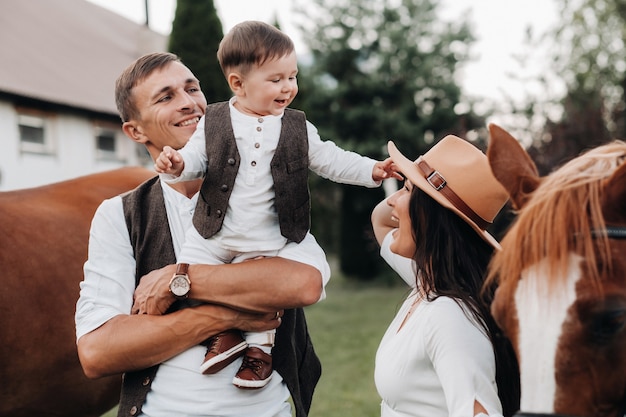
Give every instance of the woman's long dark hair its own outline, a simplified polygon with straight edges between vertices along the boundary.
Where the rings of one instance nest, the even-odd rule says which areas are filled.
[[[511,416],[519,410],[520,388],[518,364],[511,344],[504,336],[496,324],[490,312],[490,307],[496,287],[484,291],[483,287],[488,265],[495,249],[483,239],[461,218],[452,211],[444,207],[417,187],[413,187],[409,207],[409,215],[411,219],[416,249],[414,257],[420,276],[420,285],[430,301],[443,295],[452,298],[468,312],[483,329],[490,339],[494,349],[496,364],[496,382],[504,416]]]

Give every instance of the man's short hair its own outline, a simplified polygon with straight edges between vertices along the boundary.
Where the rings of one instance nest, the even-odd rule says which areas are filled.
[[[178,56],[174,54],[166,52],[157,52],[144,55],[139,58],[126,68],[121,74],[116,81],[115,88],[115,95],[116,105],[123,123],[139,117],[138,110],[132,95],[132,90],[137,84],[145,79],[154,71],[163,68],[172,62],[181,62]]]

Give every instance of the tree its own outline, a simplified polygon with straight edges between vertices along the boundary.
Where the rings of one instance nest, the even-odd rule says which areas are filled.
[[[456,69],[469,57],[469,47],[474,38],[466,22],[444,22],[438,17],[436,0],[312,0],[312,5],[301,5],[300,14],[306,17],[306,23],[299,26],[312,55],[312,64],[301,68],[299,78],[300,92],[296,106],[305,110],[309,119],[317,126],[322,138],[334,140],[343,147],[377,159],[387,157],[386,142],[392,139],[406,155],[417,156],[438,139],[449,133],[465,136],[466,131],[484,122],[468,111],[460,115],[454,110],[461,101],[461,91],[456,82]],[[345,185],[341,190],[341,220],[332,227],[326,225],[334,219],[326,217],[320,220],[335,234],[323,237],[331,242],[341,241],[339,249],[341,269],[349,275],[371,277],[376,275],[380,261],[372,236],[369,218],[372,208],[383,197],[381,189],[375,192]],[[337,195],[327,191],[333,186],[324,184],[322,197]],[[329,209],[314,205],[313,217]],[[312,222],[317,237],[316,224],[321,222],[317,219]],[[312,185],[312,193],[320,191]],[[318,203],[324,198],[313,198]]]
[[[556,166],[576,156],[583,150],[600,145],[614,138],[626,138],[625,112],[626,106],[624,91],[626,84],[626,0],[556,0],[560,18],[558,24],[543,36],[543,40],[549,42],[551,53],[551,73],[564,83],[566,92],[559,101],[561,111],[558,117],[546,117],[547,121],[542,132],[529,151],[543,174],[549,172]]]
[[[206,97],[208,102],[222,101],[230,98],[231,93],[218,62],[216,53],[220,42],[223,36],[223,29],[212,0],[178,0],[169,41],[169,50],[178,55],[181,59],[192,71],[200,81],[201,87]]]
[[[554,39],[561,47],[555,48],[554,63],[555,71],[561,75],[568,87],[568,92],[575,94],[591,93],[592,99],[599,95],[602,99],[603,118],[610,133],[614,136],[626,137],[623,121],[614,119],[617,114],[623,115],[624,103],[624,89],[626,82],[626,0],[557,0],[560,5],[562,19],[554,32]]]

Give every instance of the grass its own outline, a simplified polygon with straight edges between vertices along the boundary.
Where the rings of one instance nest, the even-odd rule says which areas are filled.
[[[391,287],[379,284],[351,282],[335,275],[327,287],[327,300],[306,309],[309,330],[317,353],[322,363],[322,377],[316,389],[310,416],[331,417],[380,417],[380,398],[374,386],[374,363],[377,347],[387,327],[407,292],[405,287]]]
[[[305,309],[310,332],[317,353],[322,363],[322,377],[316,388],[310,417],[380,417],[380,398],[375,388],[373,375],[375,354],[380,340],[407,292],[405,286],[392,286],[381,282],[367,283],[350,281],[338,274],[334,274],[326,289],[327,297],[324,301]],[[117,414],[115,408],[101,417],[113,417]]]

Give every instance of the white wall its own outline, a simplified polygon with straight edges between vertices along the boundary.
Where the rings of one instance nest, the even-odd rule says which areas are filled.
[[[119,127],[120,123],[109,123],[106,127],[116,131],[116,156],[103,157],[96,147],[96,128],[103,123],[87,117],[64,113],[51,113],[46,126],[53,144],[53,151],[48,154],[25,152],[21,149],[18,122],[18,113],[12,103],[0,101],[0,191],[33,187],[92,173],[116,168],[126,165],[146,165],[147,160],[138,157],[143,147],[136,144],[125,136]]]

